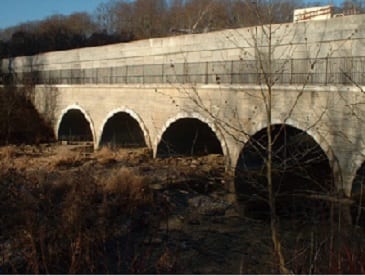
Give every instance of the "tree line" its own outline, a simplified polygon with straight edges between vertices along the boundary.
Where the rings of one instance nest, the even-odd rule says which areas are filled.
[[[38,54],[38,53],[92,46],[97,46],[140,39],[169,36],[186,33],[198,33],[229,28],[247,27],[257,24],[257,15],[252,13],[252,10],[262,11],[263,15],[268,6],[274,11],[269,23],[275,23],[292,22],[293,9],[305,7],[308,3],[303,0],[280,0],[276,1],[258,0],[139,0],[132,1],[122,0],[110,0],[109,2],[100,4],[92,14],[86,13],[75,13],[67,16],[63,15],[53,15],[43,20],[29,22],[5,29],[0,31],[0,58]],[[364,9],[364,3],[358,1],[344,1],[340,8],[345,9],[355,8],[361,13]],[[321,5],[320,1],[310,5]],[[274,9],[271,8],[274,1]],[[251,8],[255,4],[255,9]]]

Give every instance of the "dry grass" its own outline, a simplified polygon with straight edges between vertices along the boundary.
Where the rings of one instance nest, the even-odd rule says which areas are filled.
[[[112,173],[108,176],[103,179],[102,182],[104,192],[108,194],[118,194],[122,195],[130,200],[135,201],[139,201],[144,200],[146,196],[146,192],[148,192],[148,186],[144,177],[136,175],[131,169],[125,168],[124,167]]]
[[[81,152],[77,151],[73,151],[66,147],[63,148],[60,148],[59,152],[54,156],[52,160],[51,160],[55,168],[64,166],[65,167],[79,166],[83,158]]]
[[[158,260],[156,264],[156,269],[158,274],[172,274],[175,272],[177,263],[177,253],[167,248],[163,253]]]
[[[110,148],[106,146],[104,146],[94,153],[94,157],[102,164],[108,164],[112,162],[115,162],[116,157],[116,153]]]
[[[9,171],[0,175],[0,199],[1,221],[0,230],[4,239],[13,241],[14,247],[12,251],[17,252],[19,263],[15,265],[11,263],[12,257],[0,261],[0,266],[5,272],[14,273],[49,273],[64,274],[108,272],[108,269],[122,269],[121,264],[113,262],[116,252],[110,252],[105,248],[105,243],[122,239],[136,233],[147,233],[150,223],[157,218],[152,214],[153,198],[143,177],[136,175],[130,170],[123,168],[112,171],[108,175],[101,177],[95,176],[92,168],[86,167],[81,167],[63,174],[64,179],[58,179],[45,174],[41,171],[31,176],[17,170]],[[72,152],[64,152],[56,164],[73,164],[80,158]],[[127,238],[124,243],[120,242],[120,246],[126,250],[134,250],[135,242],[130,243]],[[127,274],[129,268],[124,267]],[[4,261],[8,262],[4,267]]]
[[[60,147],[49,153],[46,159],[50,166],[39,166],[47,161],[36,159],[31,165],[32,158],[13,147],[0,148],[0,155],[6,162],[15,161],[13,166],[0,171],[0,268],[2,273],[55,274],[83,274],[184,273],[185,267],[181,265],[181,258],[185,258],[178,247],[174,248],[173,236],[177,231],[168,231],[168,245],[161,237],[161,221],[167,221],[174,210],[176,204],[174,195],[182,195],[181,191],[189,191],[189,196],[195,196],[197,188],[186,184],[170,186],[169,190],[151,192],[149,188],[150,181],[147,177],[136,174],[139,169],[138,165],[149,156],[148,151],[141,150],[136,153],[126,149],[114,152],[107,148],[95,153],[101,159],[116,159],[118,168],[110,168],[100,165],[100,161],[96,157],[85,166],[74,166],[86,161],[83,152],[76,152],[69,147]],[[286,228],[296,234],[292,237],[283,235],[283,239],[288,241],[284,248],[291,248],[292,241],[296,240],[294,256],[288,249],[288,258],[293,260],[290,265],[295,273],[322,272],[332,272],[336,274],[343,272],[364,272],[365,254],[361,241],[363,234],[354,237],[354,244],[346,243],[333,248],[333,252],[321,241],[327,239],[327,231],[316,239],[308,231],[306,236],[296,235],[303,228],[290,230],[293,226],[291,222]],[[156,176],[156,183],[162,179],[161,172],[179,169],[189,177],[201,170],[214,177],[220,161],[205,170],[203,160],[156,160],[152,170]],[[196,242],[205,254],[207,251],[206,244],[201,243],[201,235],[206,235],[205,226],[214,237],[209,244],[215,244],[216,238],[212,224],[206,225],[204,220],[200,218],[203,227],[197,235],[189,237],[184,233],[183,238],[189,248],[189,241]],[[29,170],[18,168],[19,160],[24,163],[28,161]],[[266,244],[267,238],[256,240],[258,249]],[[6,241],[6,257],[2,256],[2,241]],[[187,224],[191,235],[197,229],[194,225]],[[162,245],[149,243],[156,236]],[[333,258],[332,267],[325,262],[329,257]],[[192,213],[185,213],[184,217],[188,222]],[[254,259],[252,271],[256,271],[258,265]],[[133,169],[119,166],[137,164]],[[231,227],[221,221],[219,227]],[[308,270],[309,262],[313,263],[313,270]],[[128,164],[121,156],[131,159]],[[316,255],[308,253],[318,251],[318,261]],[[67,171],[63,166],[73,167]],[[181,236],[177,239],[180,247]],[[182,189],[178,194],[175,189]],[[201,266],[206,265],[202,259]]]
[[[1,147],[0,150],[0,157],[1,159],[5,159],[4,161],[11,159],[17,156],[17,146],[13,145],[6,145],[8,146]]]

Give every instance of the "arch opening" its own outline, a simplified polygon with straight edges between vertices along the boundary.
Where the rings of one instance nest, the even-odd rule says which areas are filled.
[[[293,218],[305,218],[317,221],[329,216],[329,206],[327,202],[319,199],[321,195],[326,196],[335,189],[334,184],[333,173],[327,155],[312,137],[305,132],[289,125],[278,124],[271,126],[272,150],[272,176],[273,192],[275,196],[277,214],[282,217]],[[257,218],[269,218],[270,213],[268,199],[267,170],[268,140],[267,129],[264,128],[252,136],[241,151],[235,171],[235,187],[238,201],[243,203],[246,215]]]
[[[354,179],[352,185],[351,197],[354,201],[355,202],[352,206],[351,211],[352,216],[352,220],[355,225],[358,225],[365,226],[365,161],[357,171]]]
[[[106,145],[112,147],[123,147],[130,148],[145,147],[147,146],[145,140],[143,132],[137,120],[135,120],[132,116],[125,112],[118,112],[108,119],[104,126],[100,142],[100,146]]]
[[[209,126],[209,125],[196,118],[182,118],[171,124],[163,134],[157,148],[157,157],[178,156],[201,156],[209,154],[224,154],[219,140],[216,135]]]
[[[76,109],[69,109],[63,116],[61,120],[58,131],[58,140],[63,141],[77,141],[88,142],[93,141],[93,137],[89,121],[87,120],[85,116],[80,110]]]

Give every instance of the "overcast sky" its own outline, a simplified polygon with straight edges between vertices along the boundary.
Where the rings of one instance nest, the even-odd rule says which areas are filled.
[[[40,20],[45,18],[54,14],[62,14],[67,15],[76,12],[85,12],[92,13],[100,3],[110,1],[108,0],[0,0],[0,29],[35,20]],[[325,4],[330,3],[337,4],[343,0],[321,0]],[[318,2],[318,0],[308,0],[308,2]]]

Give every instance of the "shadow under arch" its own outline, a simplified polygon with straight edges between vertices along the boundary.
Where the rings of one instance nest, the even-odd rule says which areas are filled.
[[[352,182],[351,199],[355,201],[351,208],[352,220],[354,224],[358,225],[365,226],[365,160],[357,170]]]
[[[70,105],[62,111],[57,122],[55,130],[57,140],[76,141],[95,141],[95,134],[93,125],[92,121],[90,117],[83,108],[77,105]]]
[[[155,143],[155,157],[160,157],[178,155],[193,156],[211,154],[220,154],[224,155],[227,161],[228,150],[223,136],[219,129],[212,123],[197,113],[179,113],[178,115],[170,119],[166,122]]]
[[[317,196],[327,195],[335,190],[333,172],[329,158],[321,146],[309,133],[288,124],[273,124],[271,127],[271,136],[273,140],[272,155],[273,155],[272,170],[273,189],[275,194],[277,211],[280,216],[296,218],[297,217],[304,217],[312,219],[317,219],[329,215],[329,206],[327,202],[316,199]],[[244,146],[240,153],[235,171],[235,188],[238,201],[243,203],[247,215],[259,218],[269,218],[269,212],[266,170],[267,150],[267,129],[265,127],[253,134]]]
[[[302,131],[306,133],[319,145],[322,150],[326,155],[329,161],[333,171],[335,175],[334,174],[336,184],[342,184],[342,173],[340,167],[339,162],[332,149],[330,145],[324,137],[323,137],[312,127],[308,129],[304,127],[300,124],[294,120],[290,118],[286,119],[284,122],[281,120],[273,117],[271,125],[284,125],[292,127]],[[261,121],[257,124],[253,133],[257,133],[261,130],[266,129],[266,124]],[[338,189],[342,189],[344,187],[337,187]]]
[[[100,136],[98,140],[98,147],[103,145],[107,145],[127,147],[146,147],[151,148],[150,136],[141,118],[133,111],[127,108],[119,108],[109,112],[104,121],[101,127]]]

